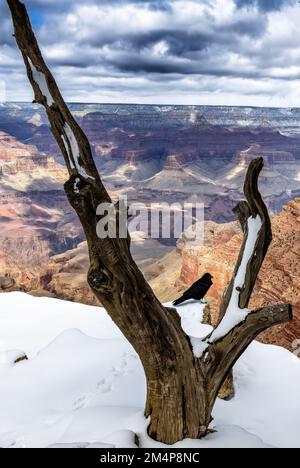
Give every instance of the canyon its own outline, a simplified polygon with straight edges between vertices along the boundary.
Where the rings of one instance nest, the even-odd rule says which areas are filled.
[[[200,106],[159,106],[90,104],[70,104],[70,108],[88,136],[91,144],[95,160],[105,183],[114,198],[125,193],[131,201],[137,200],[149,203],[154,200],[171,203],[185,201],[193,197],[204,203],[206,219],[221,222],[233,220],[231,209],[234,202],[241,196],[242,182],[245,166],[249,160],[259,154],[265,156],[267,171],[260,185],[271,212],[278,212],[289,200],[300,196],[300,137],[299,132],[300,114],[298,109],[227,108]],[[7,103],[0,106],[0,130],[13,136],[26,145],[34,145],[39,152],[55,158],[58,163],[63,163],[61,154],[51,134],[44,111],[35,104]]]
[[[212,319],[216,321],[221,292],[229,281],[241,240],[240,230],[231,210],[243,196],[242,190],[246,167],[253,158],[263,155],[266,166],[260,181],[261,190],[272,215],[275,238],[257,285],[253,306],[264,305],[273,301],[290,301],[294,304],[296,320],[279,334],[276,330],[265,336],[265,340],[282,344],[290,349],[293,339],[297,338],[300,315],[299,304],[299,241],[297,230],[300,189],[300,109],[270,109],[191,106],[148,106],[92,104],[71,104],[70,108],[90,139],[94,158],[113,201],[126,194],[129,204],[139,202],[159,211],[161,204],[199,202],[204,204],[204,246],[187,246],[184,233],[179,240],[172,234],[170,239],[163,239],[158,231],[152,239],[138,232],[133,232],[132,250],[134,257],[148,280],[162,301],[171,301],[207,269],[215,276],[215,283],[208,298]],[[67,177],[61,154],[52,136],[43,110],[35,104],[17,103],[3,103],[0,109],[0,291],[18,290],[91,304],[96,304],[85,279],[88,262],[87,250],[80,224],[63,191],[63,184]]]

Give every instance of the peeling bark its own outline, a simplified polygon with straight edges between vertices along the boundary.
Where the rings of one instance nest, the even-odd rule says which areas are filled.
[[[45,107],[53,134],[61,149],[70,177],[65,186],[66,193],[83,226],[87,240],[90,258],[88,282],[95,295],[101,302],[111,317],[136,350],[144,367],[148,389],[145,415],[152,417],[148,430],[150,437],[170,445],[185,438],[201,438],[210,432],[211,414],[219,390],[236,361],[251,342],[258,334],[271,326],[291,320],[291,305],[277,305],[252,312],[240,323],[219,339],[212,342],[207,337],[207,350],[200,359],[194,356],[190,340],[181,327],[181,322],[176,310],[163,307],[156,297],[132,258],[130,251],[130,238],[99,239],[96,232],[98,218],[95,211],[100,203],[111,203],[110,197],[102,183],[94,162],[88,139],[73,117],[63,99],[52,75],[44,61],[34,34],[24,5],[17,0],[7,0],[13,19],[16,40],[23,57],[29,79],[35,94],[35,101]],[[256,243],[256,251],[248,262],[245,283],[239,295],[240,308],[247,307],[260,268],[271,241],[271,227],[268,213],[258,189],[258,177],[263,165],[263,159],[252,161],[247,174],[245,185],[246,202],[241,202],[235,210],[244,231],[245,238],[233,279],[224,297],[221,309],[221,318],[225,316],[233,293],[234,280],[243,258],[247,237],[247,219],[260,215],[263,224]]]

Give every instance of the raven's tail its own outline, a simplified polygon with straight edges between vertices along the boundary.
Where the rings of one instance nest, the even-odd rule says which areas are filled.
[[[186,299],[183,295],[182,297],[174,301],[173,304],[175,306],[182,304]]]

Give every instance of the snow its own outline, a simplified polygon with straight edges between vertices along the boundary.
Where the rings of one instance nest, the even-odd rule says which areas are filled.
[[[24,353],[22,351],[14,350],[4,350],[0,351],[0,376],[3,371],[13,367],[18,359],[25,358],[25,357]]]
[[[67,139],[67,141],[64,135],[62,135],[63,140],[67,151],[69,155],[69,159],[70,163],[72,169],[76,169],[76,170],[82,177],[87,178],[93,179],[93,177],[89,176],[86,172],[84,168],[80,165],[79,161],[80,155],[80,151],[78,143],[75,135],[70,126],[66,123],[65,124],[64,129]],[[70,156],[70,148],[71,150],[71,154]],[[73,157],[73,161],[71,157],[71,156]]]
[[[219,325],[212,334],[209,340],[212,343],[225,336],[236,326],[244,321],[247,317],[250,311],[247,309],[240,309],[239,304],[239,300],[240,292],[245,284],[246,276],[247,266],[251,258],[254,254],[257,240],[260,231],[262,227],[262,219],[258,214],[256,218],[250,217],[248,220],[248,234],[245,246],[243,257],[234,281],[232,296],[223,319]]]
[[[211,326],[202,324],[205,305],[206,304],[202,304],[198,301],[190,300],[176,307],[178,313],[181,318],[181,324],[182,328],[189,337],[193,350],[195,357],[200,358],[209,346],[208,342],[204,340],[211,332],[213,329]],[[173,307],[172,302],[166,305],[169,307]]]
[[[78,187],[79,182],[80,184],[80,179],[78,178],[77,177],[74,183],[74,192],[75,194],[79,194],[80,192],[79,188]]]
[[[50,108],[54,103],[54,101],[51,93],[48,86],[44,73],[38,71],[35,67],[29,57],[28,60],[32,72],[33,78],[36,84],[38,85],[41,92],[44,97],[46,98],[47,104]]]
[[[6,356],[0,363],[0,447],[82,447],[86,448],[135,447],[134,434],[139,435],[141,447],[163,447],[147,436],[146,428],[148,423],[143,415],[146,392],[144,373],[138,356],[102,308],[93,307],[46,298],[36,298],[20,293],[0,294],[0,357]],[[214,419],[212,426],[217,432],[200,441],[184,440],[175,447],[217,448],[224,447],[300,447],[300,400],[299,396],[300,380],[300,361],[292,354],[281,348],[253,342],[234,368],[236,396],[229,402],[218,400],[213,413]],[[207,335],[208,327],[201,325],[201,304],[190,303],[178,309],[187,332],[196,338]],[[15,358],[25,353],[30,360],[14,364]]]

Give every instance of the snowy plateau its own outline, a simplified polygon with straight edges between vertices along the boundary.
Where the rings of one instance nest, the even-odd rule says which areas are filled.
[[[103,309],[46,298],[36,298],[20,293],[7,293],[0,296],[0,447],[10,448],[135,448],[135,434],[139,439],[141,448],[164,447],[149,438],[146,431],[148,423],[143,416],[146,390],[143,370],[137,355]],[[227,402],[218,400],[214,409],[212,428],[217,431],[203,440],[186,440],[178,443],[175,447],[198,448],[271,448],[300,447],[300,362],[297,357],[282,348],[254,342],[235,366],[235,397]],[[182,324],[189,335],[198,338],[207,336],[208,327],[201,324],[202,315],[201,304],[189,303],[178,310],[182,318]],[[29,359],[15,363],[24,353]]]

